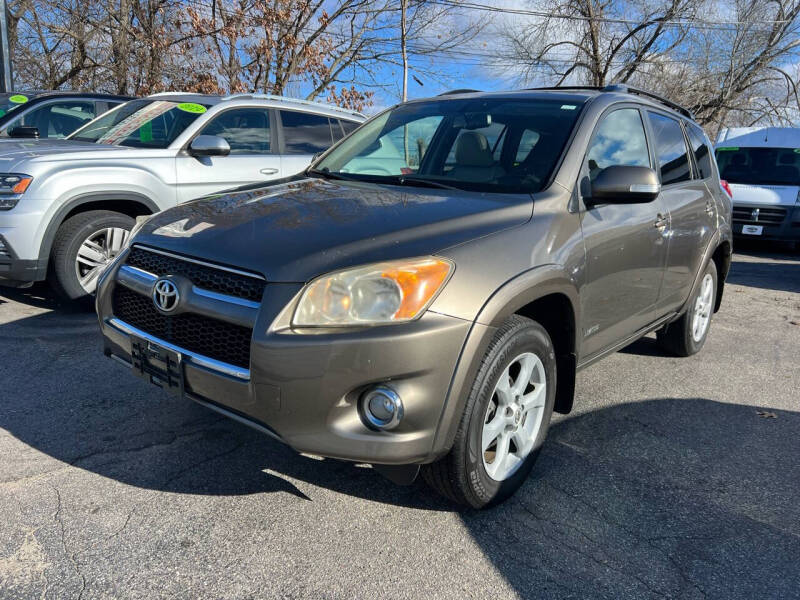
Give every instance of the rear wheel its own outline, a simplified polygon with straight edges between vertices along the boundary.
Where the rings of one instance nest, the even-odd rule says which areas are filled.
[[[657,332],[657,340],[664,349],[673,354],[684,357],[692,355],[700,351],[706,341],[710,327],[716,299],[717,281],[717,272],[715,262],[710,260],[703,274],[699,285],[691,299],[687,310],[682,317]]]
[[[96,210],[78,214],[70,218],[62,224],[57,233],[52,248],[50,260],[50,283],[58,294],[67,300],[76,300],[90,296],[95,292],[98,278],[104,268],[122,250],[134,224],[134,219],[126,215],[110,211]]]
[[[477,509],[497,504],[511,496],[524,482],[534,465],[547,433],[555,399],[556,364],[552,343],[545,329],[535,321],[519,316],[513,316],[498,330],[483,360],[469,397],[450,453],[435,463],[423,467],[422,475],[429,485],[452,500]]]

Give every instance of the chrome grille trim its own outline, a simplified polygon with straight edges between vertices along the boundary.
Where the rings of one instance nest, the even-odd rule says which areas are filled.
[[[225,271],[263,281],[267,280],[261,275],[251,272],[228,267],[213,263],[158,249],[142,244],[134,244],[134,246],[146,251],[176,259],[185,261],[211,268]]]
[[[188,358],[190,363],[245,381],[250,381],[250,371],[246,369],[207,357],[193,352],[156,337],[131,325],[117,318],[111,318],[106,320],[106,324],[112,327],[118,331],[129,336],[133,335],[154,343],[170,350],[180,353],[183,357]]]

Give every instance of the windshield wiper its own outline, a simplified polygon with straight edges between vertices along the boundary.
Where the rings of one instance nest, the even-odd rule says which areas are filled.
[[[428,179],[423,177],[419,177],[411,175],[400,175],[396,177],[396,181],[401,185],[405,185],[406,183],[415,184],[443,189],[456,190],[462,191],[461,188],[434,180]]]

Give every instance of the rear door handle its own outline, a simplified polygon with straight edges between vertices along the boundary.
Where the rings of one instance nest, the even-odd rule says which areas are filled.
[[[270,175],[278,173],[279,170],[276,168],[262,168],[259,172],[265,175]]]
[[[662,231],[667,227],[668,223],[668,218],[662,215],[663,214],[658,214],[657,218],[654,225],[657,230]]]
[[[713,216],[714,212],[714,208],[713,204],[709,201],[707,201],[706,205],[705,210],[708,215]]]

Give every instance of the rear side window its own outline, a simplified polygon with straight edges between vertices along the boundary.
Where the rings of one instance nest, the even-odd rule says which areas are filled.
[[[356,129],[360,124],[356,122],[344,120],[340,120],[340,123],[346,135]]]
[[[711,176],[713,172],[711,164],[712,159],[709,147],[704,134],[700,128],[692,124],[687,126],[691,147],[699,173],[699,179],[705,179]]]
[[[328,117],[307,113],[291,111],[280,111],[282,122],[285,149],[288,154],[313,154],[325,150],[333,144],[332,127]]]
[[[656,113],[649,113],[650,120],[652,125],[655,138],[655,148],[662,185],[666,185],[691,180],[691,174],[688,153],[682,129],[679,122],[675,119]]]
[[[591,181],[595,178],[599,172],[610,166],[650,166],[650,160],[644,128],[639,110],[632,108],[623,108],[615,111],[605,116],[595,132],[587,153],[587,163]]]

